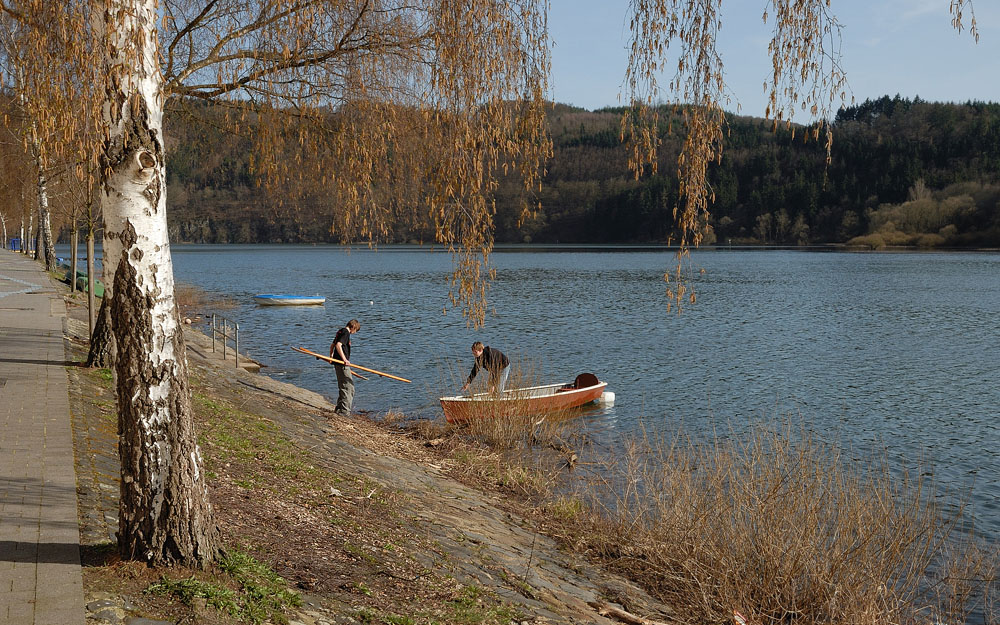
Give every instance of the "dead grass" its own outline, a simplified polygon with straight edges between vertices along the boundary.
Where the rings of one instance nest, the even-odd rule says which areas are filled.
[[[847,458],[839,448],[818,441],[804,429],[788,426],[780,430],[756,429],[747,437],[730,437],[698,445],[682,435],[663,437],[646,434],[626,444],[624,455],[610,462],[569,501],[565,495],[548,506],[549,517],[562,520],[562,536],[645,587],[650,593],[676,608],[682,623],[728,622],[739,612],[751,623],[959,623],[972,616],[996,623],[990,590],[996,591],[997,550],[959,530],[962,507],[945,507],[940,493],[922,477],[895,473],[883,453],[862,461]]]
[[[192,285],[177,283],[175,287],[175,298],[182,318],[195,318],[201,316],[210,316],[212,311],[222,311],[231,310],[237,307],[238,303],[232,298],[209,293],[198,287]]]

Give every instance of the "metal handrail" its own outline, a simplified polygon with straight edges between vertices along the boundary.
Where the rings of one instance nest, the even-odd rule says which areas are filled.
[[[221,336],[223,359],[226,360],[226,353],[228,341],[233,339],[236,367],[239,368],[239,324],[225,317],[218,316],[214,312],[212,315],[212,351],[216,352],[216,339],[217,335]],[[221,324],[217,320],[221,320]]]

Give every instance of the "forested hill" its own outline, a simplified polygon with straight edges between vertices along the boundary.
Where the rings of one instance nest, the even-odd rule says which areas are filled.
[[[903,99],[897,95],[842,109],[834,122],[832,162],[827,166],[822,145],[805,141],[802,128],[793,133],[761,119],[730,115],[722,161],[709,173],[715,194],[710,224],[719,243],[800,244],[851,242],[869,245],[1000,246],[1000,103],[945,104]],[[548,116],[555,153],[538,196],[542,209],[518,226],[523,194],[515,180],[504,181],[497,195],[497,242],[625,243],[667,241],[676,195],[675,162],[681,137],[664,129],[658,174],[636,181],[628,170],[625,149],[619,142],[620,108],[592,112],[556,104]],[[167,136],[173,139],[168,162],[170,240],[177,242],[314,242],[338,240],[330,230],[332,207],[310,206],[291,217],[273,213],[252,181],[248,151],[238,138],[207,135],[177,119],[169,119]],[[397,241],[426,240],[426,233],[399,231]]]

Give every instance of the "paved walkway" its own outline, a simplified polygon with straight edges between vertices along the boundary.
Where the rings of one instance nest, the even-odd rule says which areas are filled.
[[[0,625],[83,625],[85,619],[81,573],[75,473],[63,331],[66,307],[42,265],[22,255],[0,249]]]

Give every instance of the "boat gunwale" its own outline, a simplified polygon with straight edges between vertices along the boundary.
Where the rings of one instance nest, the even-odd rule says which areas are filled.
[[[265,305],[316,305],[325,304],[326,296],[314,295],[266,294],[257,294],[252,297],[258,304]]]
[[[452,396],[438,398],[442,402],[468,403],[477,402],[525,402],[553,396],[563,396],[567,397],[607,386],[607,382],[601,381],[597,384],[577,389],[569,389],[560,393],[555,390],[571,383],[559,383],[503,390],[505,396],[497,397],[492,396],[489,392],[480,393],[470,396]],[[545,394],[525,396],[511,396],[516,392],[522,392],[538,390],[552,388],[553,392]]]

